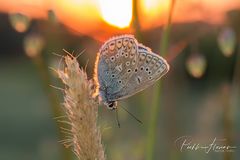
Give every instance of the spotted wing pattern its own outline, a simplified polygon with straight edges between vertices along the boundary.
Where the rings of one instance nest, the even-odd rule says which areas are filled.
[[[111,101],[115,101],[121,99],[126,98],[139,92],[143,90],[153,84],[165,74],[169,71],[169,66],[165,60],[160,56],[154,53],[147,47],[143,45],[138,43],[134,37],[130,35],[125,35],[121,36],[115,37],[107,41],[101,48],[96,63],[97,76],[98,82],[100,89],[104,94],[103,100]]]
[[[128,80],[128,79],[132,74],[133,69],[136,67],[137,63],[136,63],[138,55],[137,48],[137,42],[135,38],[133,36],[129,35],[123,35],[125,36],[121,36],[115,37],[109,40],[102,46],[100,50],[98,70],[98,77],[100,80],[100,87],[105,88],[106,88],[108,94],[114,93],[114,92],[118,91],[125,86]]]
[[[139,56],[137,61],[138,63],[137,67],[134,70],[134,72],[129,79],[127,84],[119,91],[108,96],[109,100],[117,100],[129,97],[143,90],[152,85],[164,75],[168,72],[169,68],[169,66],[167,62],[160,56],[154,53],[149,50],[144,50],[140,49],[139,52]]]

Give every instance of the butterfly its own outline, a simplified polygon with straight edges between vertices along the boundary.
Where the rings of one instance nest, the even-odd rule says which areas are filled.
[[[133,35],[120,35],[122,36],[117,36],[110,39],[105,42],[100,49],[96,59],[95,66],[95,73],[94,78],[97,85],[97,91],[99,94],[99,98],[108,109],[113,110],[117,109],[117,101],[127,98],[143,90],[152,85],[164,75],[169,71],[169,66],[166,60],[160,56],[152,52],[151,49],[137,42]]]

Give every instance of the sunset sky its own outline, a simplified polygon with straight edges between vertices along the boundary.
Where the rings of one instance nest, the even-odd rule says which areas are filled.
[[[46,0],[37,0],[33,1],[23,0],[20,1],[16,0],[0,0],[0,12],[7,13],[21,13],[31,18],[39,18],[46,19],[48,16],[48,11],[53,10],[58,20],[58,21],[77,33],[87,34],[91,34],[102,31],[106,32],[132,32],[130,26],[132,18],[132,1],[130,0],[115,1],[107,0],[54,0],[50,1]],[[201,21],[213,24],[219,23],[223,23],[226,11],[233,9],[240,9],[240,2],[237,0],[200,0],[182,0],[180,1],[176,1],[173,18],[173,22],[182,23],[186,22]],[[147,29],[165,24],[167,19],[171,0],[139,0],[139,16],[140,24],[142,29]]]

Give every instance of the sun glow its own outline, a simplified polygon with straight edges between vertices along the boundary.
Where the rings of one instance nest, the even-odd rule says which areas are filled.
[[[129,26],[131,22],[132,18],[132,0],[119,0],[115,1],[111,0],[99,0],[101,12],[102,16],[104,20],[105,21],[111,25],[116,26],[120,28],[124,28]]]
[[[141,25],[144,27],[150,28],[155,25],[158,24],[163,24],[165,23],[168,16],[169,9],[170,3],[172,1],[168,0],[140,0],[140,5],[141,9],[140,16]],[[146,17],[148,18],[145,18]]]

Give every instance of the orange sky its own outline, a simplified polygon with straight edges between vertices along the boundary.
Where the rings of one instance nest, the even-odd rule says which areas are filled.
[[[14,13],[19,12],[24,14],[32,18],[47,18],[48,14],[47,10],[53,10],[57,17],[58,21],[77,33],[105,36],[105,34],[120,33],[132,32],[132,30],[128,27],[132,17],[131,13],[132,4],[131,0],[122,0],[117,3],[114,3],[110,0],[36,0],[32,1],[26,0],[0,0],[0,12]],[[210,23],[223,23],[225,12],[232,9],[240,8],[240,4],[239,0],[176,0],[175,10],[174,11],[173,22],[183,22],[202,21]],[[146,29],[164,24],[166,21],[169,9],[170,0],[140,0],[139,6],[141,11],[139,14],[140,23],[142,28]]]

